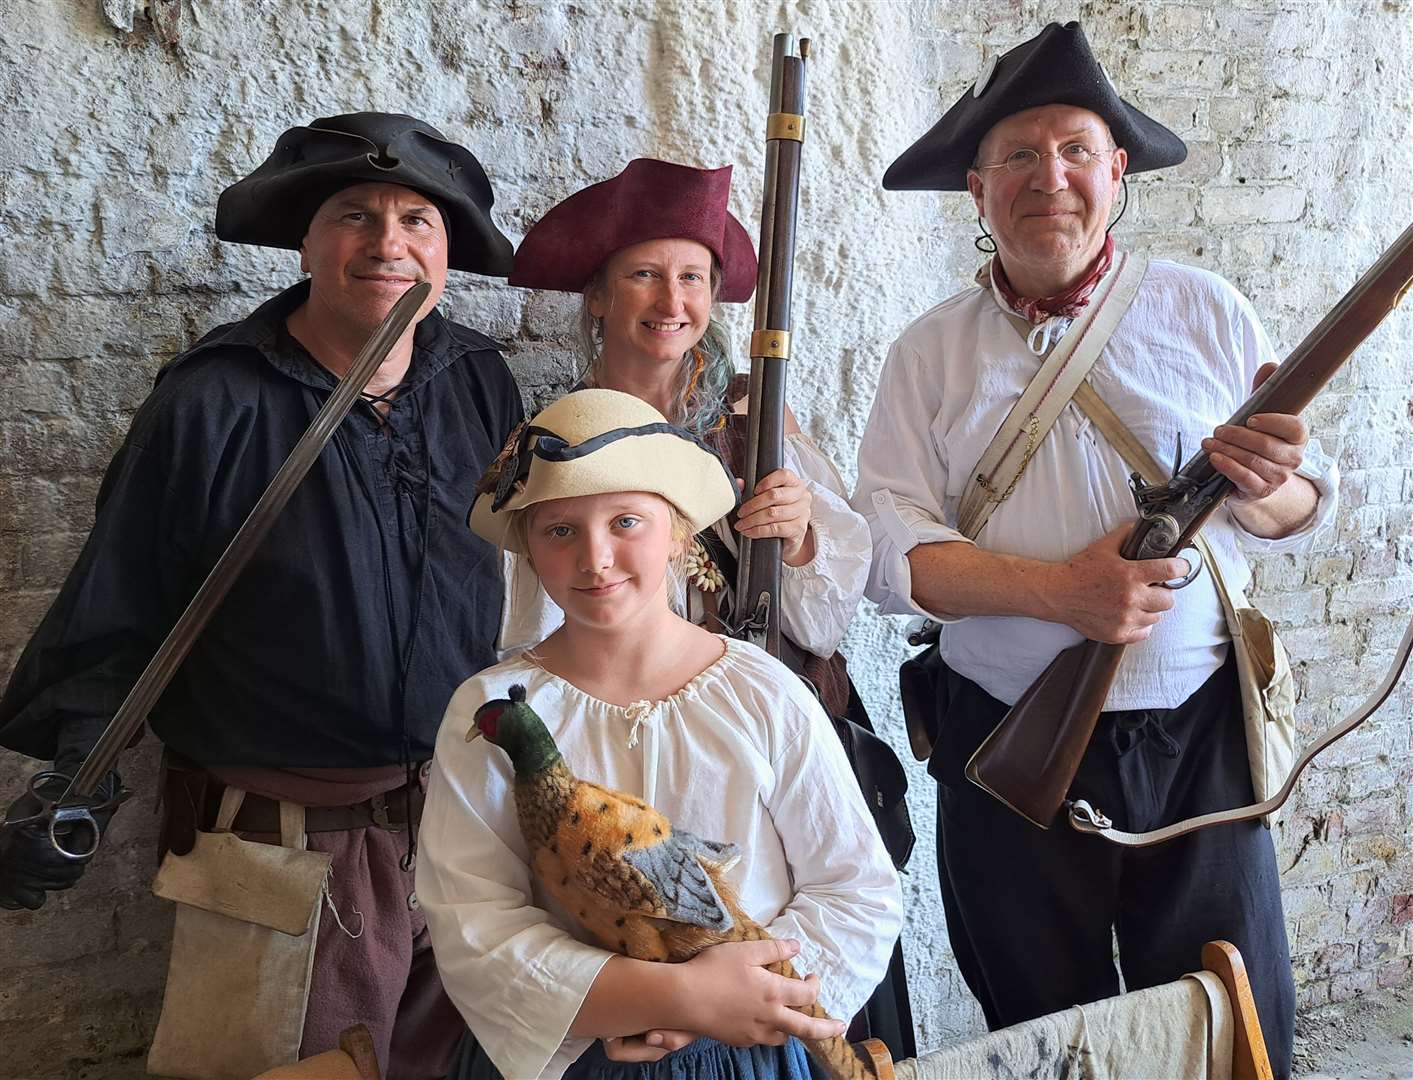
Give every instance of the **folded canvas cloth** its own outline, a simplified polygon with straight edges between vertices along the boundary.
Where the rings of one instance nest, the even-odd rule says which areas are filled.
[[[1137,1077],[1181,1077],[1187,1080],[1231,1080],[1233,1027],[1232,1010],[1223,985],[1216,976],[1206,971],[1190,974],[1174,982],[1058,1012],[935,1051],[921,1058],[896,1063],[896,1080],[997,1080],[1017,1076],[1063,1076],[1077,1080],[1130,1080]]]

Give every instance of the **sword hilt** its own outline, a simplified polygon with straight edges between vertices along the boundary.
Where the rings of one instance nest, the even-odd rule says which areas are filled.
[[[22,795],[12,803],[0,825],[0,852],[8,850],[15,834],[26,829],[46,834],[61,857],[76,862],[88,862],[100,847],[105,827],[94,815],[111,813],[130,795],[129,791],[121,788],[112,796],[99,803],[81,802],[65,803],[63,799],[71,781],[67,774],[45,769],[31,776]]]

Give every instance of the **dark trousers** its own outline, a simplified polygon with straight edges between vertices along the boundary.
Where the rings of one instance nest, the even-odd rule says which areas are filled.
[[[1294,989],[1273,846],[1268,830],[1259,821],[1220,826],[1147,849],[1124,849],[1072,830],[1062,819],[1046,831],[1036,827],[963,778],[964,763],[1008,708],[970,681],[948,671],[948,705],[929,770],[939,781],[938,866],[948,932],[960,971],[994,1029],[1119,993],[1112,943],[1116,934],[1124,985],[1130,991],[1168,982],[1199,968],[1202,943],[1219,938],[1235,944],[1245,960],[1275,1075],[1290,1075],[1294,1016]],[[1193,815],[1247,804],[1253,798],[1233,658],[1183,703],[1175,709],[1104,712],[1069,793],[1086,799],[1124,830],[1148,830]]]

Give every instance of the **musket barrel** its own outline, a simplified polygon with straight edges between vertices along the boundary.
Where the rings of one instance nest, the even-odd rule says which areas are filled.
[[[785,60],[794,53],[794,36],[786,31],[774,35],[772,41],[772,53],[771,84],[769,98],[769,108],[772,113],[781,111],[783,96],[783,76]]]
[[[1402,300],[1413,283],[1413,228],[1412,224],[1296,347],[1270,378],[1248,399],[1228,423],[1243,425],[1248,417],[1260,412],[1299,413],[1321,390],[1362,342]]]
[[[1243,426],[1251,416],[1265,412],[1298,414],[1304,410],[1380,323],[1401,302],[1413,286],[1413,226],[1408,227],[1263,383],[1226,422],[1228,426]],[[1219,476],[1205,451],[1198,452],[1182,467],[1181,475],[1200,486]],[[1206,517],[1184,529],[1180,546],[1187,543]]]
[[[793,55],[794,37],[787,33],[774,36],[757,285],[744,468],[745,498],[749,498],[760,479],[783,466],[786,363],[790,355],[791,305],[804,108],[804,59]],[[742,537],[739,545],[737,591],[737,618],[748,623],[746,636],[777,656],[779,652],[780,539],[752,540]]]
[[[796,242],[796,225],[802,142],[782,138],[771,142],[776,158],[775,182],[780,195],[774,214],[772,243],[768,255],[762,250],[762,260],[770,263],[770,287],[766,295],[767,322],[766,326],[787,331],[791,329],[793,270]],[[803,64],[797,57],[785,57],[782,90],[783,111],[798,114],[803,107]]]

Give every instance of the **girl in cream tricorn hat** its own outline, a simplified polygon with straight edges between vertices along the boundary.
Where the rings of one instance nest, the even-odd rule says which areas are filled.
[[[693,534],[734,507],[737,487],[717,455],[635,396],[600,388],[570,393],[534,417],[479,484],[470,526],[486,540],[526,556],[563,615],[563,625],[535,647],[476,675],[454,694],[441,729],[422,825],[417,890],[446,988],[478,1043],[459,1075],[479,1080],[502,1076],[704,1079],[723,1076],[806,1079],[811,1073],[800,1041],[841,1033],[844,1026],[785,1008],[818,1000],[835,1016],[851,1017],[883,975],[902,919],[897,878],[829,720],[807,687],[778,661],[749,643],[711,633],[672,611],[668,593],[668,563]],[[506,755],[465,738],[480,705],[506,696],[518,685],[576,776],[643,798],[682,830],[739,845],[742,858],[728,874],[747,913],[791,944],[752,942],[715,946],[686,964],[650,964],[607,952],[536,890],[516,814],[517,783]],[[810,981],[785,980],[763,968],[797,947]]]
[[[531,555],[525,526],[528,510],[542,502],[634,490],[652,494],[667,502],[687,533],[676,538],[679,543],[732,510],[738,501],[735,483],[720,458],[691,433],[668,423],[654,407],[631,395],[609,390],[586,389],[564,396],[523,425],[478,486],[469,522],[474,532],[507,551]]]

